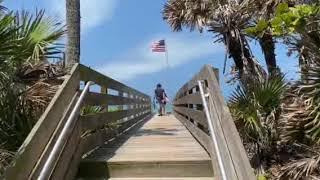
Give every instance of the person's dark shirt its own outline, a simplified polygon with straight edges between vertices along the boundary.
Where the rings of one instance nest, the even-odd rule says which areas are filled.
[[[160,100],[164,99],[165,95],[165,90],[162,88],[156,88],[155,91],[155,95],[158,100]]]

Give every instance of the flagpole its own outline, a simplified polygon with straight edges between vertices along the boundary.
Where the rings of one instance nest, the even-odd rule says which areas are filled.
[[[167,75],[169,72],[169,65],[168,54],[169,56],[168,51],[168,44],[166,40],[167,39],[163,39],[165,40],[165,53],[166,67]],[[166,80],[167,91],[168,90],[169,90],[169,80]],[[170,92],[167,92],[167,97],[168,95],[168,93]]]
[[[168,45],[166,39],[164,39],[165,41],[165,52],[166,64],[167,70],[169,70],[169,66],[168,55]]]

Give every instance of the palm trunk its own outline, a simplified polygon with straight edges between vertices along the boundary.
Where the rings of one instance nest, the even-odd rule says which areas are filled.
[[[238,71],[239,78],[240,77],[241,77],[243,73],[244,67],[244,65],[241,52],[242,52],[241,48],[238,43],[238,42],[234,37],[233,39],[231,34],[227,34],[229,35],[224,35],[224,39],[225,45],[229,46],[228,47],[229,53],[229,59],[230,57],[234,60],[235,66]],[[227,44],[228,38],[226,37],[230,37],[229,41]]]
[[[230,57],[232,57],[235,63],[237,69],[239,73],[239,78],[240,78],[245,74],[257,75],[255,74],[258,73],[254,71],[256,71],[255,65],[256,66],[255,62],[252,55],[246,45],[245,44],[243,48],[241,45],[241,44],[238,39],[234,38],[231,38],[229,44],[229,53]]]
[[[67,32],[68,40],[67,44],[66,57],[67,64],[68,66],[72,66],[73,64],[81,62],[80,61],[80,0],[66,0],[66,12]]]
[[[271,33],[265,33],[259,40],[260,45],[264,54],[265,60],[267,67],[269,75],[271,75],[275,73],[277,69],[276,59],[275,50],[275,44],[273,40],[273,37]]]

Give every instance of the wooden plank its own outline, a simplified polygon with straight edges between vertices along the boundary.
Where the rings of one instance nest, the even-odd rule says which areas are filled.
[[[208,74],[208,87],[207,91],[210,93],[210,97],[209,106],[213,113],[211,113],[212,119],[214,120],[216,126],[220,126],[220,131],[216,133],[224,138],[226,146],[232,162],[232,166],[235,170],[238,179],[240,180],[255,179],[254,174],[242,142],[236,127],[230,113],[228,108],[226,105],[219,86],[217,79],[213,70],[211,66],[207,65],[205,67]]]
[[[174,105],[191,104],[202,104],[202,102],[201,97],[199,92],[191,94],[190,94],[181,98],[180,98],[173,102]]]
[[[90,135],[83,138],[81,138],[81,145],[83,154],[84,154],[88,152],[98,146],[102,145],[102,144],[110,139],[114,138],[117,134],[115,130],[107,129],[102,129],[100,130],[99,130]]]
[[[111,89],[118,90],[116,91],[121,91],[132,94],[136,94],[145,98],[148,98],[148,96],[134,89],[127,86],[126,85],[115,80],[102,74],[83,65],[80,65],[80,79],[84,81],[92,81],[96,83],[101,86],[106,86]]]
[[[179,114],[178,113],[174,113],[175,117],[186,127],[195,138],[197,140],[198,140],[201,145],[209,152],[211,151],[211,144],[210,139],[208,135],[209,134],[207,134],[201,130],[187,119]]]
[[[144,119],[150,115],[150,112],[146,113],[147,112],[143,113],[143,114],[139,116],[134,118],[134,119],[129,120],[120,124],[119,123],[119,128],[117,129],[120,133],[126,130],[135,124],[139,121]]]
[[[24,142],[17,153],[17,157],[14,163],[11,167],[7,169],[5,176],[8,180],[24,179],[28,179],[29,176],[33,168],[37,162],[48,142],[52,134],[53,133],[62,117],[66,107],[79,87],[79,68],[78,63],[72,67],[71,73],[66,79],[60,87],[60,88],[54,97],[51,101],[47,108],[33,128]]]
[[[82,131],[93,130],[101,127],[108,123],[114,122],[118,120],[122,119],[146,110],[147,108],[141,108],[137,109],[133,109],[118,111],[112,112],[98,113],[93,115],[81,116],[82,126],[83,127]]]
[[[102,129],[86,137],[82,138],[81,142],[82,150],[83,148],[83,153],[86,153],[98,146],[102,145],[105,142],[115,137],[116,137],[117,134],[127,129],[134,124],[139,121],[143,119],[148,115],[146,114],[145,114],[123,123],[119,124],[118,126],[119,126],[116,130],[112,130]]]
[[[207,129],[208,127],[208,122],[204,112],[202,111],[197,110],[189,108],[183,107],[179,107],[175,106],[174,109],[175,111],[187,116],[192,119],[196,122],[200,124],[205,128]]]
[[[81,133],[81,121],[78,120],[75,125],[74,129],[73,129],[71,134],[65,145],[57,163],[56,164],[53,172],[51,176],[51,179],[55,179],[60,180],[58,179],[63,179],[68,170],[70,164],[73,156],[71,156],[75,153],[79,143],[80,143]]]
[[[224,135],[223,130],[220,124],[218,114],[221,112],[217,112],[217,110],[212,108],[212,106],[208,105],[209,107],[212,122],[213,130],[214,135],[215,135],[219,150],[220,154],[219,154],[222,160],[224,169],[225,169],[226,173],[228,179],[238,179],[234,163],[233,164],[232,156],[229,151],[228,147],[228,143],[225,139]],[[207,80],[207,81],[209,85],[210,88],[212,77],[209,77],[213,74],[209,74],[210,69],[205,66],[198,75],[197,75],[200,80]],[[221,171],[218,169],[222,168],[218,166],[215,170],[217,173],[217,177],[221,177]],[[214,149],[209,153],[218,154],[218,152]],[[209,102],[216,101],[216,99],[212,99],[210,95],[210,97]],[[204,88],[207,92],[212,90],[209,88]],[[210,94],[211,96],[211,92],[209,92]],[[216,93],[218,92],[213,92]]]
[[[90,92],[89,94],[88,92],[86,96],[83,104],[92,106],[99,105],[127,105],[144,103],[146,102],[136,99],[135,99],[124,97],[111,95],[98,93]]]
[[[105,86],[101,86],[100,93],[102,94],[106,94],[104,95],[108,94],[108,88]],[[107,104],[103,104],[102,106],[100,103],[100,106],[108,111],[109,107]],[[86,99],[84,101],[85,103],[84,104],[86,105],[90,105],[87,101]],[[94,103],[97,101],[92,101],[93,104],[91,104],[92,106],[93,106],[97,105]],[[88,91],[89,94],[86,95],[88,96],[84,97],[87,98],[87,97],[91,95],[89,95],[91,93],[89,92]]]
[[[205,92],[210,93],[209,101],[209,104],[208,104],[215,133],[225,168],[227,171],[227,175],[229,179],[239,179],[237,180],[253,179],[255,178],[246,153],[240,138],[227,106],[225,104],[219,85],[218,79],[219,73],[217,69],[213,68],[209,65],[205,65],[201,70],[198,74],[197,74],[179,90],[178,95],[177,93],[175,104],[182,104],[185,102],[189,102],[185,104],[195,104],[190,100],[188,100],[191,96],[189,91],[193,88],[197,86],[198,80],[205,80],[208,87],[205,88]],[[193,111],[187,108],[183,108],[179,107],[174,109],[177,111],[188,116],[188,111]],[[220,172],[216,162],[213,162],[216,173],[219,178]],[[186,126],[194,125],[188,120],[182,116],[178,115],[179,116],[187,122]],[[207,150],[213,155],[217,153],[213,148]],[[190,128],[189,127],[190,131],[198,132],[199,130],[196,128]],[[210,139],[211,148],[212,147],[212,143]]]
[[[124,92],[120,91],[119,90],[119,95],[117,96],[122,97],[124,96]],[[124,110],[124,105],[118,105],[119,110]]]
[[[188,89],[187,84],[184,84],[178,91],[176,94],[175,98],[176,99],[174,100],[179,99],[183,97],[185,92],[189,90]]]
[[[83,160],[80,166],[80,177],[94,177],[98,179],[107,174],[111,177],[131,177],[147,179],[153,179],[151,177],[171,177],[203,177],[213,177],[213,173],[209,155],[204,149],[195,139],[180,121],[173,116],[169,116],[155,116],[151,119],[143,122],[127,131],[113,141],[98,148]]]
[[[62,119],[59,123],[59,124],[55,130],[55,131],[51,137],[49,142],[48,142],[46,147],[38,161],[37,165],[34,168],[31,176],[34,177],[38,177],[38,176],[40,173],[44,164],[48,158],[56,142],[56,141],[66,122],[78,99],[78,95],[76,92],[73,98],[70,102],[69,106],[66,109],[66,113],[65,111]],[[58,157],[57,158],[58,160]]]
[[[69,180],[76,179],[77,171],[78,173],[78,168],[82,158],[83,152],[82,146],[81,148],[80,144],[79,142],[76,148],[76,151],[71,155],[69,155],[73,157],[72,158],[67,169],[67,171],[63,179],[65,180]]]

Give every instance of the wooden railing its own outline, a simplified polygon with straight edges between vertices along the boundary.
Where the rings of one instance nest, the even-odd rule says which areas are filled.
[[[99,88],[101,92],[90,92],[86,94],[82,107],[92,106],[99,107],[99,112],[81,115],[81,111],[77,111],[76,118],[73,123],[63,148],[57,157],[54,157],[55,163],[50,170],[50,179],[73,179],[77,172],[79,163],[83,155],[101,145],[106,141],[115,137],[138,122],[148,118],[151,114],[151,98],[148,96],[121,83],[103,75],[83,65],[75,64],[66,79],[46,110],[38,121],[25,141],[19,150],[14,164],[6,171],[5,178],[9,180],[28,179],[38,179],[40,173],[52,150],[56,143],[57,139],[77,101],[81,92],[80,85],[80,81],[85,82],[91,81],[95,83],[95,88]],[[111,111],[111,107],[116,107]]]
[[[174,102],[174,114],[189,130],[202,146],[207,150],[211,157],[215,175],[219,179],[224,179],[221,172],[225,172],[226,179],[231,180],[251,180],[256,179],[253,172],[243,145],[235,125],[228,108],[225,104],[218,82],[218,70],[206,65],[203,69],[181,88],[176,95]],[[209,111],[209,118],[207,118],[204,110],[204,106],[200,92],[199,81],[203,82],[206,95],[206,101]],[[211,133],[209,129],[210,122],[213,128]],[[222,161],[222,165],[218,163],[219,157]],[[216,140],[217,148],[213,145]]]

